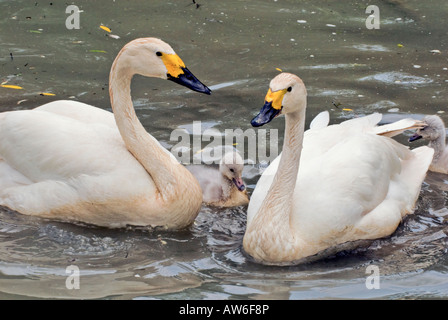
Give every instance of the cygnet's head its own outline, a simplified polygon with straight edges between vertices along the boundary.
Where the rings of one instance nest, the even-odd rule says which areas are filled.
[[[239,191],[245,191],[245,186],[244,182],[242,179],[242,172],[244,167],[243,160],[240,155],[236,152],[228,152],[222,157],[220,164],[219,169],[222,175],[229,180],[233,182]]]
[[[444,123],[440,117],[436,115],[429,115],[424,118],[423,121],[427,125],[422,128],[417,130],[416,133],[408,140],[411,142],[422,138],[428,141],[434,141],[438,139],[442,136],[445,137],[446,135],[445,127]]]

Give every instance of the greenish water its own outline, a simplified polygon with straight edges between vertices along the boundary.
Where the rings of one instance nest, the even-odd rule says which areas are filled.
[[[329,110],[333,124],[355,116],[378,112],[383,113],[385,122],[409,116],[419,118],[426,114],[438,114],[446,121],[448,72],[446,16],[448,9],[447,1],[281,1],[237,1],[197,0],[198,7],[190,1],[75,1],[80,10],[80,29],[66,29],[66,3],[61,1],[0,1],[0,83],[23,87],[19,90],[0,87],[0,111],[29,109],[53,100],[74,99],[109,110],[108,75],[114,57],[125,43],[139,37],[156,36],[169,43],[198,78],[214,90],[211,96],[190,93],[168,81],[136,77],[131,88],[139,119],[150,133],[169,149],[176,143],[169,139],[173,129],[188,128],[196,120],[223,133],[225,129],[250,129],[250,121],[261,107],[270,79],[281,70],[298,74],[307,86],[309,98],[307,121],[323,110]],[[447,213],[446,205],[448,177],[430,173],[423,186],[415,214],[407,217],[391,237],[374,241],[369,247],[306,265],[285,268],[260,266],[248,261],[240,249],[245,227],[245,208],[219,210],[203,207],[195,223],[188,229],[177,233],[155,232],[135,228],[116,230],[61,223],[0,211],[0,298],[201,299],[271,299],[374,298],[385,299],[448,298]],[[367,5],[377,5],[380,10],[380,29],[366,29]],[[80,289],[68,290],[66,267],[75,264],[80,270]],[[247,164],[243,175],[251,193],[259,177],[258,165]],[[380,273],[380,289],[367,289],[368,265],[378,266]],[[279,147],[283,137],[283,121],[274,121],[269,129],[279,129]],[[111,33],[99,28],[100,24],[109,27]],[[398,140],[407,144],[407,133]]]

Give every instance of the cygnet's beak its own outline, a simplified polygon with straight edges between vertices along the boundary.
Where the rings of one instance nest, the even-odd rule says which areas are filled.
[[[233,178],[232,180],[235,185],[238,189],[240,191],[244,191],[245,189],[245,185],[242,179],[240,178]]]
[[[422,136],[417,133],[414,134],[414,135],[409,138],[409,142],[412,142],[418,140],[422,138]]]

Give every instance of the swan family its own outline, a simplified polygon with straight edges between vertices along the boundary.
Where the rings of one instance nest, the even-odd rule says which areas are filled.
[[[254,127],[262,126],[284,114],[285,134],[282,152],[261,175],[250,198],[242,178],[243,161],[237,153],[224,154],[219,169],[183,166],[143,127],[134,110],[131,95],[131,80],[135,74],[173,81],[194,91],[209,95],[212,91],[193,75],[169,44],[157,38],[140,38],[126,44],[117,55],[110,70],[109,89],[112,112],[76,101],[55,101],[30,110],[11,111],[0,114],[0,205],[23,214],[70,222],[78,222],[113,228],[132,226],[148,226],[174,230],[186,228],[193,223],[203,204],[226,207],[247,206],[247,223],[243,241],[243,251],[258,263],[273,265],[295,264],[359,240],[383,238],[392,234],[406,214],[412,213],[428,168],[447,167],[447,153],[440,127],[430,117],[420,121],[407,119],[379,127],[382,115],[374,114],[345,121],[337,125],[330,125],[328,112],[321,113],[312,121],[309,129],[305,131],[307,96],[305,84],[297,75],[282,72],[270,82],[263,107],[251,123]],[[409,129],[416,129],[418,136],[430,140],[430,145],[410,149],[390,138]]]

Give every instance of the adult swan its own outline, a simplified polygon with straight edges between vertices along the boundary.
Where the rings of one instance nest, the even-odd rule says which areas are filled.
[[[67,221],[75,221],[107,227],[122,227],[128,225],[151,226],[162,226],[168,229],[181,229],[192,223],[199,212],[202,200],[202,192],[198,182],[156,139],[146,132],[136,115],[130,95],[130,86],[133,75],[138,74],[145,76],[172,80],[195,91],[210,94],[210,90],[197,79],[185,66],[181,59],[167,43],[155,38],[142,38],[133,41],[124,46],[116,58],[110,71],[109,90],[113,113],[82,103],[71,101],[56,101],[31,110],[6,112],[0,114],[0,204],[23,214]]]
[[[279,114],[285,114],[285,136],[282,154],[270,164],[259,180],[251,197],[247,215],[247,227],[243,240],[243,249],[259,263],[280,265],[293,264],[317,258],[356,240],[381,238],[389,235],[395,231],[403,216],[412,211],[424,178],[433,156],[433,151],[426,147],[410,150],[387,136],[404,129],[389,124],[383,133],[376,125],[381,120],[381,115],[375,114],[366,117],[350,120],[338,125],[326,126],[315,126],[304,134],[306,99],[306,89],[301,79],[291,74],[281,73],[271,81],[264,107],[252,121],[252,126],[259,126],[269,122]],[[386,136],[376,135],[382,133]]]

